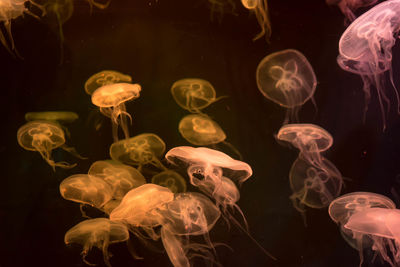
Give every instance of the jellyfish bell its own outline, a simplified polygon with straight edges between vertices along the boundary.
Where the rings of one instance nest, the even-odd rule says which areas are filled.
[[[258,65],[256,73],[257,86],[261,93],[268,99],[283,107],[287,108],[288,110],[286,114],[285,123],[291,120],[297,120],[299,110],[304,103],[311,99],[315,105],[313,98],[317,83],[315,74],[311,65],[305,56],[297,50],[292,49],[289,49],[273,53],[263,58]]]
[[[86,81],[84,87],[87,94],[92,95],[93,92],[97,89],[103,86],[118,83],[131,83],[132,81],[132,77],[128,75],[120,73],[121,72],[110,70],[104,70],[93,75]]]
[[[344,24],[347,25],[356,19],[356,15],[353,13],[358,9],[363,7],[367,7],[373,5],[379,1],[377,0],[326,0],[327,5],[337,5],[345,17]]]
[[[254,12],[255,15],[261,29],[260,33],[256,35],[253,39],[254,41],[260,38],[265,35],[267,41],[269,41],[269,39],[271,35],[271,25],[268,13],[268,5],[267,0],[241,0],[242,5],[247,9]]]
[[[186,192],[186,188],[187,188],[185,179],[179,174],[176,172],[171,170],[167,170],[153,176],[151,180],[151,183],[166,187],[170,189],[173,193],[181,193]]]
[[[28,121],[43,120],[48,121],[52,121],[60,123],[71,123],[77,120],[80,117],[75,112],[65,111],[47,111],[43,112],[29,112],[25,114],[25,120]]]
[[[109,260],[110,256],[108,252],[108,246],[111,244],[127,241],[129,238],[129,234],[128,230],[126,226],[120,223],[112,221],[106,218],[97,218],[83,221],[79,223],[73,227],[65,233],[64,241],[66,245],[74,243],[79,244],[83,246],[83,250],[81,254],[84,262],[89,265],[94,265],[87,261],[86,257],[91,249],[95,247],[102,251],[105,264],[109,267],[111,267]]]

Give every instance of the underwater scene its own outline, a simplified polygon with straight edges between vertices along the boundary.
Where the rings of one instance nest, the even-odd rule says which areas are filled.
[[[400,266],[400,41],[400,0],[134,0],[0,0],[0,47],[3,127],[0,148],[3,173],[0,200],[0,267],[29,266],[113,266],[252,266]]]

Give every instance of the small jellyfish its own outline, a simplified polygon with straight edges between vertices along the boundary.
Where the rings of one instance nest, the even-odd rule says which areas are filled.
[[[87,261],[86,257],[91,249],[95,247],[102,251],[105,264],[109,267],[112,267],[109,260],[110,256],[108,250],[108,246],[111,244],[127,241],[129,238],[129,233],[127,227],[121,223],[115,222],[105,218],[98,218],[82,221],[73,227],[65,233],[64,241],[67,246],[73,243],[82,245],[83,249],[81,253],[83,262],[91,266],[96,265]]]
[[[144,133],[131,138],[122,140],[112,144],[110,148],[110,155],[113,160],[121,162],[125,164],[133,165],[138,166],[138,170],[141,171],[143,166],[149,164],[163,170],[167,170],[165,166],[162,164],[158,158],[162,156],[165,151],[166,146],[163,140],[158,136],[154,134],[150,133]]]
[[[93,75],[86,81],[84,86],[86,94],[92,95],[93,92],[97,89],[103,86],[118,83],[131,83],[132,81],[132,77],[128,75],[115,71],[111,70],[104,70]]]
[[[117,200],[121,200],[127,192],[134,188],[138,187],[146,183],[146,181],[142,174],[136,169],[130,166],[122,164],[119,162],[111,160],[105,161],[97,161],[93,163],[90,167],[88,174],[94,176],[104,179],[111,187],[113,192],[112,194],[113,198]]]
[[[171,170],[167,170],[153,176],[151,182],[151,183],[166,187],[170,189],[173,193],[181,193],[186,192],[186,182],[182,176],[176,172]]]
[[[219,21],[221,24],[224,13],[228,12],[234,15],[238,15],[236,13],[236,6],[234,1],[232,0],[208,0],[208,1],[210,5],[210,20],[213,21],[214,21],[214,14],[217,13],[218,13],[219,17]]]
[[[113,84],[110,84],[100,87],[93,92],[91,99],[92,99],[92,103],[100,108],[101,113],[110,118],[111,118],[114,142],[118,142],[118,125],[120,125],[124,133],[126,139],[129,138],[129,131],[127,121],[127,117],[132,121],[131,115],[126,111],[125,102],[130,101],[139,97],[140,96],[141,86],[138,84],[117,83]]]
[[[256,78],[258,87],[261,93],[268,99],[287,109],[284,125],[285,124],[290,121],[298,121],[298,112],[303,104],[310,99],[315,104],[313,97],[316,88],[317,82],[315,74],[311,65],[305,56],[297,50],[292,49],[288,49],[274,53],[273,53],[263,58],[259,64],[256,71]]]
[[[179,80],[172,85],[171,90],[172,95],[178,105],[192,113],[202,113],[200,111],[223,97],[216,98],[216,93],[214,88],[211,83],[203,79],[191,78]]]
[[[25,120],[28,121],[41,120],[52,121],[60,123],[71,123],[77,120],[80,117],[75,112],[65,111],[46,111],[44,112],[29,112],[25,114]]]
[[[373,5],[379,1],[377,0],[326,0],[327,5],[336,5],[338,6],[345,17],[344,24],[347,25],[356,19],[356,15],[354,13],[356,10],[362,7],[367,7]]]
[[[76,166],[76,164],[71,165],[66,162],[56,162],[52,159],[51,155],[51,151],[59,147],[69,152],[73,151],[65,145],[65,137],[64,132],[58,124],[53,122],[47,121],[32,121],[25,124],[18,129],[17,135],[17,139],[20,146],[27,150],[32,151],[38,151],[44,160],[55,170],[55,167],[66,168],[72,168]]]
[[[269,41],[269,39],[271,35],[271,25],[268,13],[268,5],[267,0],[241,0],[242,5],[247,9],[254,12],[255,15],[261,29],[260,33],[255,36],[253,40],[255,41],[265,35],[266,40]]]
[[[337,59],[338,64],[343,70],[360,75],[363,82],[363,89],[365,97],[364,118],[364,122],[370,99],[372,86],[376,89],[381,112],[383,127],[384,131],[386,127],[385,107],[389,112],[390,106],[390,100],[395,97],[397,101],[397,112],[400,113],[400,108],[399,95],[393,80],[392,59],[392,49],[396,41],[396,37],[400,27],[400,0],[384,1],[372,8],[354,21],[346,30],[342,35],[339,42],[339,55]],[[393,91],[393,95],[387,95],[384,78],[388,72]]]

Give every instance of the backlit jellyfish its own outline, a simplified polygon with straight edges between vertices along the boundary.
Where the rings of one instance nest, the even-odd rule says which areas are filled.
[[[317,82],[315,74],[311,65],[305,56],[297,50],[289,49],[270,54],[262,59],[257,68],[256,75],[257,84],[260,91],[266,98],[288,109],[286,113],[284,124],[290,121],[298,121],[298,112],[303,104],[310,99],[311,99],[315,106],[313,95],[316,88]]]
[[[345,17],[345,25],[349,24],[350,23],[356,19],[356,15],[354,13],[356,10],[362,7],[367,7],[373,5],[379,1],[377,0],[326,0],[327,5],[336,5],[338,6]]]
[[[141,87],[139,84],[117,83],[115,84],[110,84],[100,87],[93,92],[91,99],[92,99],[92,103],[100,108],[101,113],[110,118],[111,118],[114,142],[118,142],[118,125],[120,125],[124,133],[125,139],[129,138],[129,131],[128,127],[127,118],[128,118],[132,121],[131,115],[126,111],[125,102],[130,101],[139,97],[140,95]]]
[[[260,33],[255,36],[253,40],[256,40],[260,38],[265,35],[265,36],[268,42],[271,35],[271,25],[268,12],[268,5],[267,0],[241,0],[242,5],[247,9],[254,12],[257,20],[261,28],[261,29]]]
[[[25,120],[28,121],[41,120],[52,121],[60,123],[71,123],[77,120],[80,117],[75,112],[65,111],[46,111],[44,112],[29,112],[25,114]]]
[[[127,227],[121,223],[115,222],[105,218],[98,218],[82,221],[73,227],[65,233],[64,241],[67,246],[73,243],[82,245],[83,249],[81,253],[83,262],[91,266],[96,265],[87,261],[86,257],[91,249],[95,247],[102,251],[105,264],[109,267],[112,267],[109,260],[110,256],[108,252],[108,246],[111,244],[127,241],[129,238],[129,233]]]
[[[132,77],[128,75],[115,71],[111,70],[104,70],[93,75],[86,81],[84,87],[87,94],[92,95],[93,92],[100,87],[107,85],[118,83],[131,83],[132,81]]]
[[[382,3],[374,7],[355,20],[346,30],[341,37],[339,43],[339,54],[337,61],[340,67],[346,71],[360,75],[363,82],[363,89],[365,96],[364,121],[366,113],[371,96],[371,87],[375,87],[377,94],[380,107],[383,125],[383,129],[386,129],[385,107],[389,112],[390,106],[390,99],[396,96],[397,104],[397,112],[400,113],[399,96],[393,79],[392,62],[392,48],[395,44],[396,38],[400,28],[400,0],[390,0]],[[387,72],[389,75],[391,84],[394,88],[393,95],[388,95],[385,91],[384,79]]]
[[[65,145],[65,137],[64,132],[58,124],[53,122],[47,121],[32,121],[25,124],[18,129],[17,135],[17,139],[20,146],[27,150],[32,151],[38,151],[44,160],[55,170],[55,167],[66,168],[72,168],[76,166],[76,164],[71,165],[66,162],[56,162],[52,159],[51,155],[51,151],[59,147],[69,152],[73,150]]]
[[[186,192],[186,182],[182,176],[176,172],[171,170],[167,170],[153,176],[151,180],[151,183],[166,187],[170,189],[173,193],[181,193]]]
[[[216,93],[214,88],[211,83],[203,79],[191,78],[186,79],[182,79],[177,81],[172,85],[171,90],[172,95],[178,105],[192,113],[201,113],[201,110],[205,108],[211,104],[222,98],[216,98]]]
[[[148,164],[154,166],[159,169],[167,170],[164,165],[160,162],[159,157],[161,157],[165,151],[166,146],[163,140],[158,136],[154,134],[150,133],[144,133],[131,138],[122,140],[112,144],[110,148],[110,155],[112,159],[121,162],[125,164],[131,165],[138,166],[138,170],[141,171],[143,166]]]
[[[112,195],[114,199],[121,200],[124,196],[130,190],[146,183],[146,181],[142,174],[136,169],[130,166],[122,164],[119,162],[111,160],[105,161],[97,161],[92,164],[88,172],[89,175],[95,176],[104,179],[111,187],[113,192]]]

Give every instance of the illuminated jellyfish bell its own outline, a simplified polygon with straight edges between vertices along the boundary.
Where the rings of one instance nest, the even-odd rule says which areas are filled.
[[[82,259],[86,264],[90,265],[94,265],[86,260],[86,257],[91,249],[95,247],[102,251],[105,264],[109,267],[111,267],[109,260],[110,256],[108,252],[108,246],[111,244],[127,241],[129,238],[129,234],[128,230],[126,226],[120,223],[112,221],[106,218],[97,218],[83,221],[79,223],[73,227],[65,233],[64,241],[67,246],[73,243],[79,244],[83,246],[83,249],[81,253]]]
[[[396,207],[392,200],[387,197],[386,196],[369,192],[353,192],[341,196],[332,201],[329,207],[328,211],[330,216],[333,221],[339,225],[341,234],[348,244],[359,251],[360,247],[360,242],[364,243],[363,247],[371,243],[371,240],[364,236],[364,240],[357,240],[353,238],[353,233],[348,229],[344,228],[344,226],[348,221],[351,216],[357,212],[373,208],[395,209]]]
[[[356,10],[362,7],[367,7],[373,5],[379,1],[377,0],[326,0],[327,5],[336,5],[338,6],[345,17],[345,24],[346,26],[349,22],[350,23],[356,19],[356,15],[354,13]]]
[[[397,101],[397,110],[400,114],[399,96],[393,80],[392,61],[392,47],[394,46],[400,26],[400,0],[393,0],[383,2],[372,8],[354,21],[346,30],[342,35],[339,42],[339,55],[337,59],[339,66],[346,71],[360,75],[363,82],[363,89],[365,97],[364,120],[365,116],[371,96],[371,87],[376,88],[384,129],[386,128],[385,107],[388,111],[390,107],[390,99],[396,97]],[[389,73],[390,80],[393,88],[393,95],[388,95],[384,80],[386,73]]]
[[[127,118],[132,119],[130,114],[126,112],[125,102],[127,102],[137,98],[140,96],[141,86],[138,84],[116,83],[102,86],[95,90],[92,95],[92,103],[100,108],[101,113],[106,116],[111,118],[114,142],[118,141],[118,126],[120,124],[126,138],[129,138],[129,131],[128,127]]]
[[[316,88],[317,82],[315,74],[311,65],[305,56],[297,50],[291,49],[285,50],[270,54],[262,59],[257,68],[256,73],[257,86],[261,93],[268,99],[289,110],[286,112],[285,124],[289,121],[298,120],[298,112],[302,105],[310,99],[314,102],[313,97]]]
[[[211,83],[207,81],[202,79],[192,78],[187,78],[176,81],[172,86],[171,89],[172,96],[179,106],[193,113],[201,113],[201,110],[205,108],[211,104],[219,100],[221,98],[216,98],[216,93],[214,88]]]
[[[146,183],[144,176],[136,169],[130,166],[122,164],[119,162],[111,160],[105,161],[97,161],[93,163],[89,169],[88,174],[94,176],[104,179],[111,187],[113,192],[112,195],[114,199],[121,200],[124,196],[130,190]]]
[[[56,162],[52,159],[51,154],[52,150],[60,147],[68,151],[70,149],[65,146],[65,139],[64,132],[58,124],[53,122],[47,121],[32,121],[25,124],[18,129],[17,135],[17,139],[20,146],[27,150],[32,151],[38,151],[44,160],[55,170],[55,167],[67,168],[71,168],[76,166],[76,164],[71,165],[66,162]]]
[[[186,182],[184,178],[181,175],[174,171],[170,170],[166,170],[153,176],[151,180],[151,183],[166,187],[170,189],[173,193],[181,193],[186,192]]]
[[[158,135],[150,133],[144,133],[128,139],[121,140],[112,144],[110,148],[110,155],[113,160],[121,162],[130,165],[139,166],[137,170],[141,171],[142,167],[149,164],[163,170],[167,170],[160,161],[158,157],[161,157],[165,151],[166,146],[164,142]]]
[[[29,112],[25,114],[25,120],[28,121],[42,120],[59,122],[60,123],[71,123],[77,120],[80,117],[75,112],[65,111],[46,111],[44,112]]]
[[[271,25],[268,13],[268,5],[267,0],[241,0],[242,5],[247,9],[254,12],[254,13],[259,24],[261,28],[261,29],[260,33],[256,35],[253,40],[256,40],[260,38],[265,35],[265,36],[268,42],[271,35]]]
[[[84,87],[87,94],[92,95],[93,92],[97,89],[103,86],[118,83],[131,83],[132,81],[132,77],[128,75],[120,73],[120,72],[112,70],[104,70],[93,75],[86,81]]]

